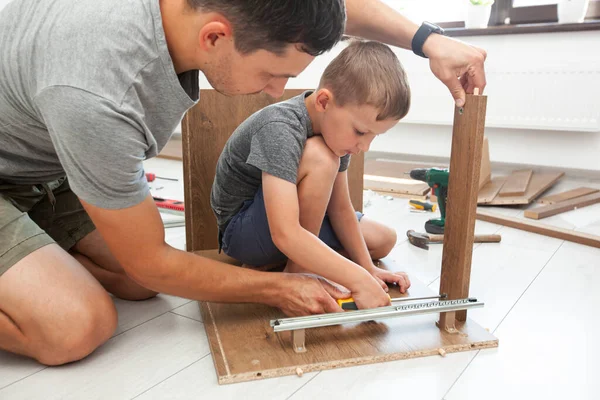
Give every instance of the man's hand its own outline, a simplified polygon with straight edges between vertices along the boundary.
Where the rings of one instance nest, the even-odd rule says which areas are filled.
[[[374,266],[370,272],[375,278],[381,284],[387,289],[387,283],[391,284],[395,284],[398,286],[401,293],[405,293],[411,285],[409,278],[407,274],[403,272],[393,272],[382,269]]]
[[[324,278],[311,274],[292,273],[288,274],[285,274],[286,281],[285,285],[289,286],[281,300],[276,306],[282,310],[287,315],[291,317],[326,313],[341,312],[343,311],[336,301],[338,299],[345,299],[351,296],[350,292],[346,292],[334,285]]]
[[[473,93],[475,88],[479,88],[479,93],[483,93],[486,83],[484,68],[484,64],[487,54],[483,49],[472,46],[448,37],[436,34],[432,34],[425,42],[423,47],[423,51],[430,61],[430,67],[435,76],[439,79],[447,86],[455,100],[456,106],[460,107],[464,105],[465,101],[466,93]]]

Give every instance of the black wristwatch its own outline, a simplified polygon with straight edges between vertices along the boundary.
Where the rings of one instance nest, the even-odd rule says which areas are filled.
[[[427,38],[433,33],[444,34],[444,30],[437,25],[424,21],[415,34],[412,40],[411,46],[414,53],[424,58],[428,58],[423,52],[423,45]]]

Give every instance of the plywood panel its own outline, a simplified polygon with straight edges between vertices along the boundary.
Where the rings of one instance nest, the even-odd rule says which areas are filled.
[[[157,157],[179,161],[183,160],[182,140],[178,137],[174,137],[169,140],[165,146],[157,156]]]
[[[201,90],[199,103],[188,111],[182,122],[184,181],[186,224],[186,246],[188,251],[218,248],[218,231],[215,217],[210,206],[210,193],[213,182],[218,159],[227,140],[238,126],[253,113],[271,104],[288,99],[303,92],[301,89],[286,90],[282,98],[274,99],[264,94],[229,97],[212,90]],[[362,181],[364,154],[352,157],[348,174],[350,193],[355,209],[362,211],[363,185]]]
[[[524,195],[530,182],[533,172],[532,170],[522,170],[520,171],[515,171],[509,176],[507,178],[498,195],[502,197],[507,197],[522,196]]]
[[[523,196],[516,196],[504,197],[496,196],[496,198],[486,204],[491,205],[525,205],[530,203],[551,187],[564,176],[563,172],[553,173],[534,173],[532,177],[526,192]]]
[[[474,237],[475,217],[479,187],[479,177],[481,166],[481,157],[484,135],[487,100],[487,96],[467,95],[464,107],[455,107],[448,189],[448,199],[444,232],[444,244],[443,248],[440,291],[448,294],[449,300],[468,297]],[[443,329],[453,329],[454,323],[454,313],[442,313],[439,326]],[[466,311],[458,311],[455,318],[460,321],[466,321]]]
[[[430,191],[430,187],[425,183],[411,179],[401,178],[396,178],[383,176],[365,175],[364,178],[365,189],[369,189],[375,191],[411,195],[424,196]]]
[[[477,199],[478,204],[486,204],[494,200],[505,182],[505,177],[495,177],[489,182],[479,191],[478,196],[478,201]]]
[[[599,189],[590,188],[582,187],[571,190],[548,196],[542,198],[536,201],[540,204],[554,204],[587,195],[595,193],[599,191]]]
[[[526,218],[536,219],[541,219],[564,212],[573,210],[595,204],[600,202],[600,193],[593,193],[588,195],[555,204],[539,207],[531,210],[527,210],[523,213]]]
[[[437,318],[436,314],[391,319],[375,322],[354,323],[306,330],[307,353],[296,353],[292,350],[291,332],[274,333],[269,324],[270,320],[285,317],[279,310],[263,305],[245,304],[201,303],[200,305],[219,383],[223,384],[295,374],[298,367],[306,372],[439,354],[437,349],[442,348],[447,352],[467,351],[473,349],[497,347],[499,340],[471,320],[457,325],[462,334],[449,334],[438,329],[435,324]],[[395,289],[390,290],[392,297],[410,296],[414,297],[432,295],[431,291],[425,285],[411,277],[412,285],[407,295],[402,295]],[[383,266],[393,270],[398,270],[397,266],[383,260]]]

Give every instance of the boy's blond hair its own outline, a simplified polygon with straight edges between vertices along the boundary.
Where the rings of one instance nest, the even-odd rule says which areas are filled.
[[[377,121],[391,119],[401,120],[408,113],[410,106],[410,89],[405,72],[399,60],[390,48],[384,44],[374,41],[353,40],[327,67],[320,80],[319,89],[324,88],[331,90],[337,105],[342,106],[347,104],[372,106],[379,111]]]

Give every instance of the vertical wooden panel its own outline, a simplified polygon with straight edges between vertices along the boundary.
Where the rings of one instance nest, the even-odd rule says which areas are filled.
[[[289,89],[278,99],[274,99],[264,94],[229,97],[212,90],[201,90],[199,103],[188,111],[182,122],[183,159],[186,224],[186,247],[188,251],[196,251],[218,248],[218,231],[215,217],[210,206],[210,193],[213,182],[218,159],[226,142],[238,125],[255,112],[269,105],[298,95],[305,90]],[[362,180],[364,155],[353,157],[349,171],[349,181],[352,200],[357,210],[362,210]]]
[[[483,96],[467,95],[466,102],[463,108],[455,108],[450,168],[448,199],[442,261],[440,293],[447,293],[450,300],[454,299],[468,297],[474,236],[474,231],[482,153],[487,97]],[[454,313],[445,313],[440,316],[440,327],[444,329],[454,328]],[[466,321],[466,311],[456,312],[456,318],[460,321]]]
[[[351,200],[355,210],[362,212],[363,210],[363,198],[364,176],[364,152],[358,155],[352,156],[348,172],[348,181]]]

